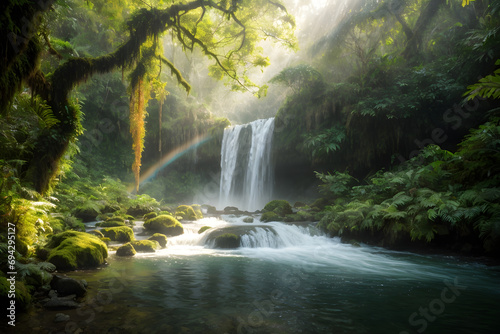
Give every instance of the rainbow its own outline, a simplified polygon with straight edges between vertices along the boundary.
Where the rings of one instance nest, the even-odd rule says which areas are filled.
[[[199,135],[184,144],[179,146],[171,151],[166,155],[158,162],[152,166],[145,172],[141,174],[139,182],[139,187],[144,183],[149,181],[157,176],[158,172],[181,157],[185,154],[191,150],[196,148],[204,144],[209,141],[213,137],[206,135]],[[134,186],[128,188],[129,193],[134,191]]]

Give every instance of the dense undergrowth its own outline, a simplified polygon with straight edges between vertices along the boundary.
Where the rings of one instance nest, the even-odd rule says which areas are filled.
[[[470,254],[486,254],[496,256],[500,256],[500,119],[496,110],[496,116],[491,116],[488,122],[475,129],[460,143],[459,148],[455,153],[442,149],[436,145],[429,145],[417,156],[391,171],[379,171],[361,183],[347,173],[317,174],[323,182],[323,193],[329,196],[329,204],[324,209],[325,215],[318,224],[331,234],[391,247],[408,247],[410,241],[424,241],[438,247]]]

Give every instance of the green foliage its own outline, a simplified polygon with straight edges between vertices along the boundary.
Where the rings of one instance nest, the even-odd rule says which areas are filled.
[[[472,100],[478,96],[480,97],[487,98],[500,99],[500,68],[498,68],[492,74],[480,79],[476,84],[471,85],[467,87],[468,91],[463,94],[467,96],[467,99]],[[494,65],[500,66],[500,59],[498,59]]]
[[[490,121],[473,130],[462,142],[458,151],[454,154],[435,145],[430,145],[423,149],[420,155],[394,171],[379,171],[367,180],[365,184],[355,186],[354,181],[348,174],[325,175],[318,173],[323,182],[323,191],[336,198],[334,205],[327,206],[319,226],[334,235],[347,236],[378,235],[383,237],[388,246],[406,239],[434,242],[438,237],[463,238],[478,238],[485,253],[498,255],[499,225],[499,215],[500,183],[498,167],[500,163],[500,133],[499,120],[493,116]]]
[[[21,281],[15,281],[15,292],[16,310],[18,306],[20,310],[25,310],[31,302],[31,296],[28,289],[25,284]],[[7,281],[7,277],[0,276],[0,300],[2,301],[2,305],[9,305],[11,299],[7,297],[10,290],[10,285],[11,287],[10,281]]]
[[[312,157],[317,157],[326,156],[340,149],[340,146],[346,137],[345,129],[339,126],[320,131],[317,133],[307,133],[304,135],[305,139],[304,143],[307,148],[312,151]]]
[[[320,72],[319,72],[311,66],[306,64],[303,64],[292,67],[289,67],[283,70],[277,75],[272,78],[269,82],[271,83],[280,84],[285,86],[291,88],[294,94],[298,94],[301,90],[306,89],[311,89],[311,86],[316,86],[321,87],[323,84],[323,78]]]
[[[323,183],[320,191],[327,194],[332,194],[335,196],[340,196],[346,194],[357,180],[351,176],[347,173],[349,172],[343,173],[336,171],[333,175],[329,173],[325,174],[320,173],[316,172],[316,175]]]

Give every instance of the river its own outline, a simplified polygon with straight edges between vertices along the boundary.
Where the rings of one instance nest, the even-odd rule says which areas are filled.
[[[79,310],[34,312],[21,318],[18,323],[19,333],[27,333],[23,328],[35,333],[261,333],[365,333],[369,334],[444,333],[497,333],[500,316],[500,266],[490,266],[451,256],[427,255],[391,251],[364,245],[357,247],[345,244],[323,235],[311,224],[259,223],[243,223],[242,218],[223,215],[223,219],[207,218],[184,225],[186,234],[169,239],[168,248],[151,254],[139,254],[130,258],[121,258],[110,252],[108,265],[99,269],[71,272],[69,276],[87,280],[90,288]],[[234,250],[211,249],[210,233],[222,228],[231,231],[238,230],[242,236],[241,247]],[[69,322],[57,323],[53,320],[58,312],[70,315]],[[213,227],[201,235],[196,232],[203,226]],[[139,233],[142,228],[140,222],[135,229]]]

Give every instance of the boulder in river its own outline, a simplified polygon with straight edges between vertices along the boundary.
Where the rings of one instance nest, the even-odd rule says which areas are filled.
[[[105,228],[101,230],[104,236],[109,238],[113,241],[128,242],[134,240],[135,240],[133,229],[127,226],[119,226],[117,227],[113,227]]]
[[[160,245],[157,241],[153,240],[136,240],[129,243],[134,247],[134,248],[137,252],[152,253],[156,252],[156,250],[160,248]]]
[[[133,256],[136,254],[136,250],[135,249],[130,243],[126,243],[117,249],[116,254],[118,256],[122,256],[124,257],[129,256]]]
[[[156,217],[151,219],[150,219],[145,222],[143,226],[147,231],[156,232],[164,234],[168,236],[175,236],[180,235],[184,233],[183,225],[175,218],[171,216],[167,215],[160,215]]]
[[[152,240],[157,241],[162,248],[165,248],[167,244],[167,236],[163,234],[159,233],[156,233],[149,237],[148,240]]]
[[[88,233],[75,231],[66,231],[61,233],[54,235],[46,246],[50,250],[48,256],[47,261],[55,265],[58,270],[74,270],[80,268],[91,268],[104,264],[108,254],[106,244],[97,237]]]

